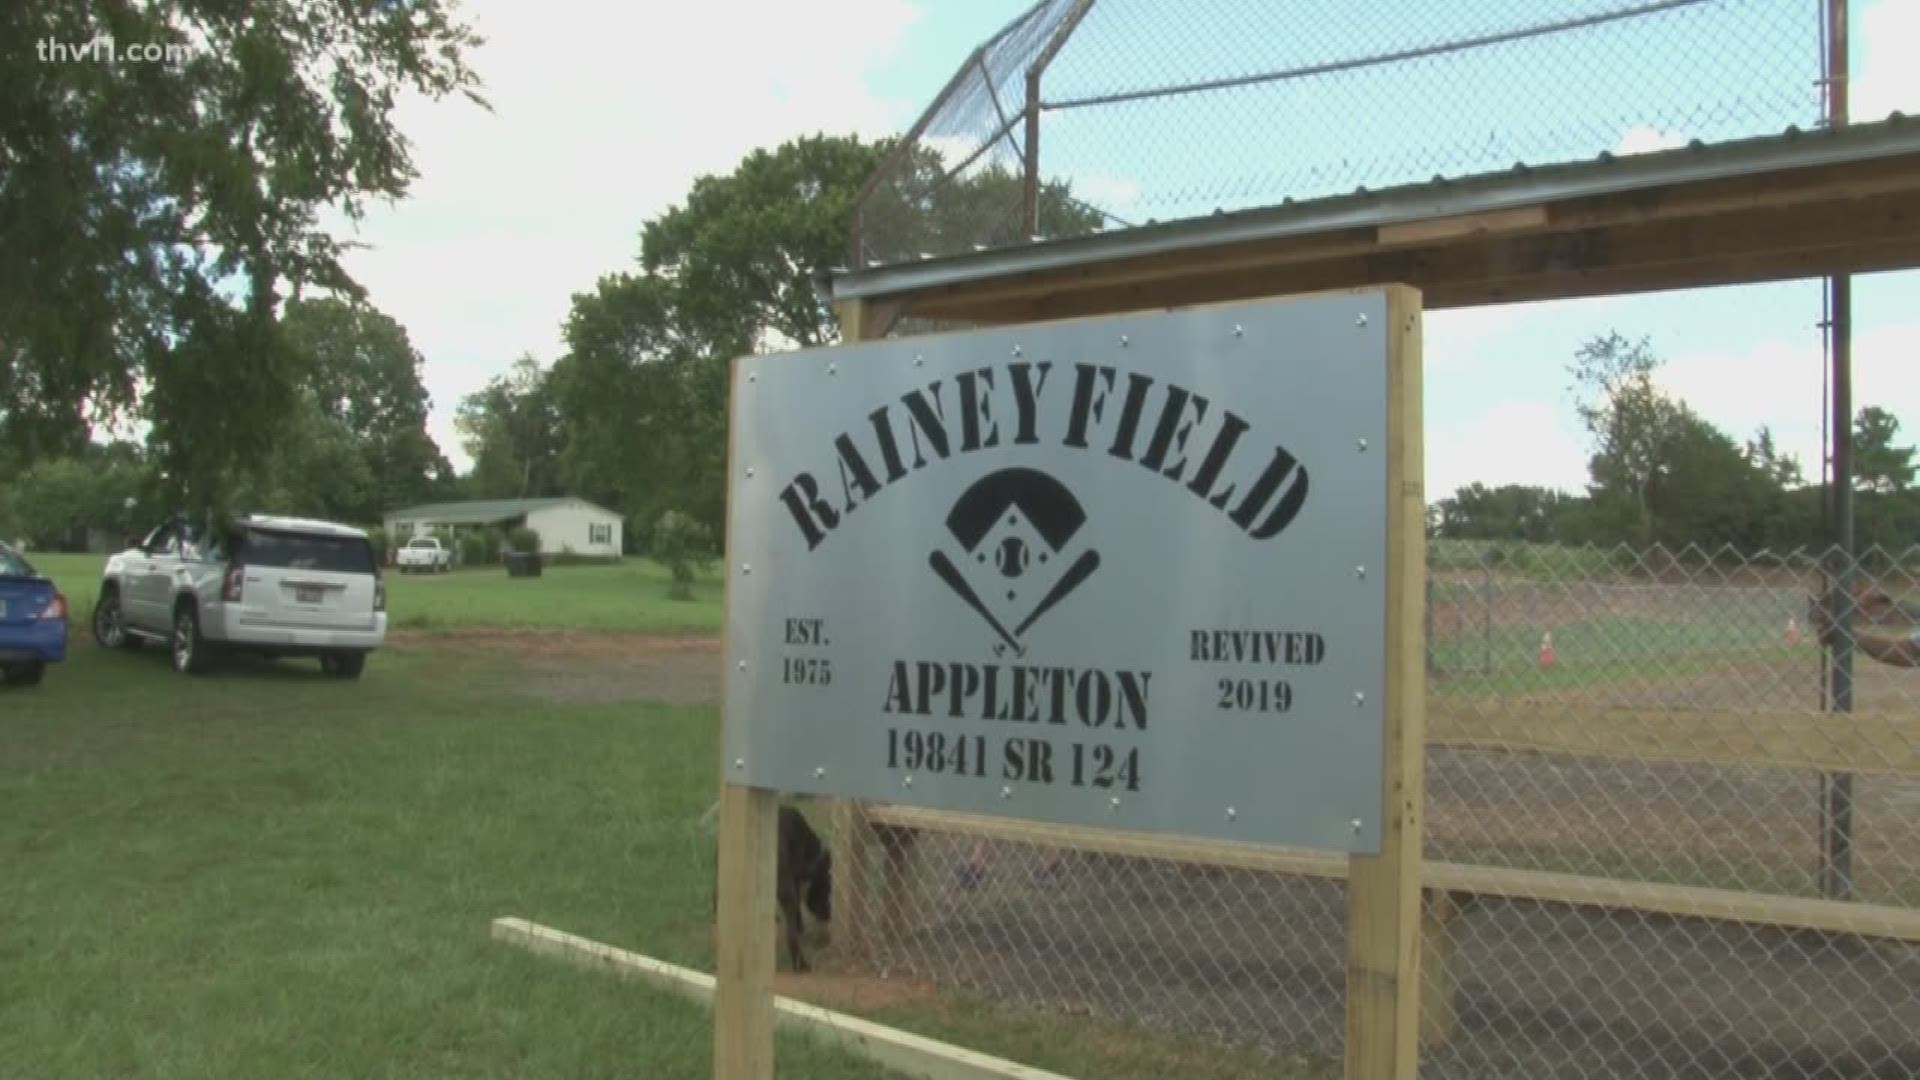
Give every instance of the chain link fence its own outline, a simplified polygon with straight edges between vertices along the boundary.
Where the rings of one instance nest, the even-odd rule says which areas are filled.
[[[1423,1075],[1450,1078],[1920,1078],[1920,616],[1920,551],[1747,556],[1698,550],[1434,543],[1430,567]],[[1117,1022],[1267,1055],[1273,1076],[1338,1075],[1345,1033],[1345,860],[1302,856],[1292,873],[1209,863],[1204,848],[1138,853],[1062,835],[1058,845],[939,831],[891,829],[868,959],[881,976],[921,980],[1036,1012]]]
[[[1235,0],[1041,0],[974,52],[856,202],[854,265],[886,264],[1413,183],[1781,133],[1824,123],[1823,0],[1478,0],[1446,5],[1305,0],[1282,4]]]
[[[1427,588],[1427,716],[1422,1076],[1446,1078],[1920,1078],[1920,550],[1762,552],[1433,542]],[[1041,0],[974,52],[856,202],[853,265],[888,264],[1461,177],[1777,134],[1824,124],[1826,5],[1820,0],[1475,0],[1457,5]],[[1181,1048],[1186,1076],[1338,1077],[1346,1046],[1346,860],[1294,852],[1258,859],[1147,838],[988,826],[880,809],[883,858],[859,959],[871,975],[933,985],[1066,1023],[1114,1025]],[[909,320],[901,335],[966,328]]]

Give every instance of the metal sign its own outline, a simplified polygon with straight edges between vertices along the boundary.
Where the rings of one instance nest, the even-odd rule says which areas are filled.
[[[729,780],[750,786],[1031,819],[1367,853],[1379,851],[1383,764],[1388,326],[1385,294],[1371,291],[857,344],[740,360],[733,385],[725,750]]]

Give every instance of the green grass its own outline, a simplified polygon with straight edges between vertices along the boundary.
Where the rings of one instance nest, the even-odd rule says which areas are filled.
[[[1471,627],[1433,642],[1433,670],[1444,678],[1435,681],[1434,690],[1441,693],[1512,694],[1685,678],[1757,663],[1815,662],[1821,651],[1809,634],[1797,645],[1786,645],[1782,629],[1751,622],[1706,622],[1674,623],[1628,618],[1559,622],[1552,626],[1555,664],[1543,670],[1539,666],[1541,631],[1530,628],[1496,628],[1487,633]]]
[[[205,679],[174,677],[157,649],[107,655],[83,638],[42,687],[0,695],[0,1051],[0,1076],[63,1077],[706,1077],[711,1066],[709,1013],[670,996],[538,958],[489,940],[491,919],[513,915],[706,971],[711,969],[712,838],[700,819],[714,799],[717,713],[638,702],[569,705],[533,696],[541,684],[504,652],[449,638],[382,650],[357,684],[324,679],[313,664],[231,660]],[[1122,1080],[1330,1077],[1329,1064],[1286,1061],[1067,1015],[936,996],[880,1005],[823,998],[820,1003],[1058,1072]],[[778,1067],[783,1078],[883,1076],[870,1065],[783,1034]]]
[[[718,634],[722,626],[722,582],[713,574],[705,574],[695,583],[693,601],[669,600],[670,578],[665,568],[648,560],[632,559],[616,565],[549,567],[538,578],[508,578],[501,569],[471,570],[436,576],[411,576],[388,572],[390,625],[398,629],[452,630],[488,627],[699,634]]]
[[[1739,654],[1783,647],[1783,628],[1745,621],[1675,623],[1635,618],[1611,618],[1555,622],[1550,626],[1557,659],[1580,662],[1643,661],[1657,662],[1691,654]],[[1542,635],[1536,628],[1504,627],[1485,633],[1468,628],[1435,643],[1436,660],[1442,668],[1482,662],[1490,655],[1495,669],[1535,665]]]
[[[0,1074],[23,1077],[583,1077],[708,1075],[710,1038],[706,1011],[660,994],[527,956],[488,940],[491,919],[512,914],[703,966],[712,856],[698,817],[711,800],[716,731],[713,712],[638,704],[560,705],[521,696],[496,658],[437,649],[383,651],[359,684],[324,681],[310,665],[241,664],[199,681],[173,677],[155,651],[109,655],[83,644],[35,691],[0,690],[0,1063]],[[882,1076],[850,1058],[785,1038],[780,1049],[782,1077]]]
[[[565,704],[530,695],[528,678],[504,652],[445,637],[382,650],[358,684],[321,679],[316,665],[239,663],[206,680],[172,677],[157,650],[104,656],[78,630],[71,656],[34,692],[0,691],[0,1037],[0,1075],[41,1077],[705,1077],[710,1067],[707,1011],[638,986],[522,954],[487,939],[491,919],[510,914],[708,971],[712,838],[698,824],[714,793],[717,717],[713,710],[641,703]],[[662,569],[633,560],[618,566],[552,568],[539,579],[509,579],[500,571],[389,579],[395,625],[441,629],[501,627],[717,633],[720,585],[707,579],[694,603],[668,602]],[[1083,1019],[942,997],[871,1007],[822,1003],[1064,1074],[1119,1079],[1331,1076],[1327,1063],[1283,1061]],[[1435,691],[1502,692],[1661,676],[1788,652],[1769,631],[1611,620],[1555,627],[1558,666],[1537,672],[1532,632],[1497,635],[1493,677],[1436,684]],[[868,1065],[783,1036],[782,1078],[879,1076]],[[98,556],[37,556],[73,601],[81,628],[99,580]],[[1593,872],[1555,852],[1486,854],[1491,860]],[[1482,643],[1472,637],[1454,645],[1475,661]],[[1650,876],[1660,867],[1606,867]]]
[[[1490,569],[1506,574],[1555,581],[1573,580],[1619,572],[1633,566],[1632,558],[1614,547],[1578,546],[1512,541],[1488,541],[1433,539],[1428,543],[1428,565],[1435,571],[1460,571]]]
[[[664,567],[648,560],[634,559],[613,565],[550,567],[538,578],[508,578],[502,569],[469,570],[443,575],[406,575],[387,570],[390,628],[403,630],[454,631],[487,628],[647,632],[665,634],[719,634],[722,624],[722,584],[715,573],[704,574],[695,584],[693,601],[669,600],[669,576]],[[76,627],[85,627],[98,591],[105,558],[97,555],[31,554],[31,562],[63,589],[73,606]]]
[[[36,570],[52,579],[76,609],[84,608],[90,613],[92,602],[98,593],[100,578],[107,558],[99,555],[28,552],[27,557]]]

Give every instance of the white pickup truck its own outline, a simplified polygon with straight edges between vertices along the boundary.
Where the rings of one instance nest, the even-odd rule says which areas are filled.
[[[397,568],[403,573],[414,572],[441,573],[450,571],[452,566],[452,553],[437,537],[415,537],[397,552],[395,560]]]

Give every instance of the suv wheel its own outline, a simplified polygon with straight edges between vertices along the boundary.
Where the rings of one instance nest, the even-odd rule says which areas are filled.
[[[206,643],[202,635],[196,609],[190,604],[184,604],[176,611],[171,642],[172,667],[175,672],[187,674],[198,674],[205,670]]]
[[[358,679],[364,671],[366,654],[358,652],[339,652],[321,655],[320,661],[323,672],[333,677],[345,679]]]
[[[0,681],[27,686],[37,685],[43,680],[46,663],[39,661],[34,661],[6,667],[0,670]]]
[[[103,590],[96,603],[92,620],[92,632],[97,644],[104,649],[132,649],[138,647],[139,640],[127,632],[124,613],[118,589],[110,586]]]

